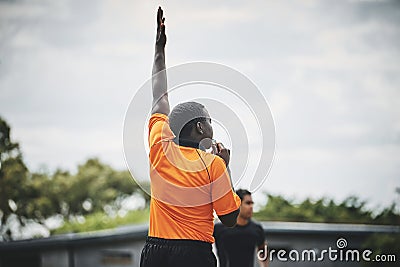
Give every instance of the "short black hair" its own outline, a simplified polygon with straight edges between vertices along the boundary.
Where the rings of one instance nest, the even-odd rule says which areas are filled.
[[[175,136],[179,138],[188,138],[190,135],[193,128],[199,121],[203,122],[207,120],[208,115],[204,111],[205,106],[199,103],[191,101],[192,102],[187,102],[181,103],[174,107],[169,116],[169,121],[170,127]]]
[[[245,189],[238,189],[237,191],[236,189],[236,194],[238,195],[241,200],[243,200],[243,199],[245,195],[250,195],[251,197],[251,192]]]

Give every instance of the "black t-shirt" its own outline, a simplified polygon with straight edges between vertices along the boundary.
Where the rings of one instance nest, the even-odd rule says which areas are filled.
[[[263,228],[258,224],[250,220],[249,223],[243,226],[237,225],[233,228],[229,228],[220,223],[215,224],[214,229],[214,236],[216,244],[217,252],[221,267],[254,267],[254,256],[255,248],[264,244],[265,238]]]

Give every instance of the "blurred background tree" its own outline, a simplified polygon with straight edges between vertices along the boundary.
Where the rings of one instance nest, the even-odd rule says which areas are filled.
[[[363,249],[367,249],[372,251],[370,258],[373,259],[378,255],[385,255],[386,258],[389,255],[396,255],[396,261],[379,262],[379,266],[388,266],[386,267],[393,266],[398,266],[398,261],[400,254],[400,234],[381,234],[375,233],[366,240],[363,245]],[[363,262],[363,266],[376,266],[378,262],[371,261],[369,262]]]
[[[44,172],[38,173],[31,173],[24,163],[19,144],[10,139],[10,127],[4,119],[0,118],[0,235],[2,240],[14,239],[12,229],[16,232],[21,231],[24,226],[35,223],[47,228],[46,220],[56,217],[65,221],[74,221],[79,216],[103,213],[107,215],[118,212],[126,199],[133,195],[143,199],[146,207],[149,202],[149,197],[131,177],[129,172],[125,170],[121,171],[115,170],[108,165],[95,158],[89,159],[83,164],[79,166],[76,174],[58,169],[52,174]]]
[[[350,223],[371,224],[400,225],[400,215],[396,209],[396,204],[394,203],[389,207],[385,208],[376,214],[369,208],[367,208],[367,201],[362,201],[356,196],[351,196],[336,205],[335,200],[323,197],[317,200],[312,200],[308,198],[299,203],[283,198],[282,196],[267,194],[267,203],[259,211],[254,214],[255,218],[262,221],[285,221],[308,222],[331,223]]]
[[[12,220],[12,215],[16,213],[16,217],[22,224],[24,221],[22,216],[17,216],[24,212],[22,203],[25,203],[27,197],[30,193],[30,189],[28,185],[28,171],[22,159],[22,155],[18,143],[11,142],[10,135],[10,128],[6,121],[0,117],[0,219],[0,234],[7,240],[11,238],[11,233],[9,227],[7,227],[8,221]]]

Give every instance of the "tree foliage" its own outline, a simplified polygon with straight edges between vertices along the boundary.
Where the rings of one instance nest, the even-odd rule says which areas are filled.
[[[96,158],[89,159],[83,164],[78,166],[77,174],[72,174],[68,171],[58,170],[52,174],[46,173],[31,173],[25,165],[18,143],[10,141],[10,126],[0,117],[0,231],[1,239],[6,240],[13,239],[10,226],[17,223],[21,226],[34,222],[45,226],[45,221],[52,216],[61,215],[66,221],[76,217],[98,212],[104,212],[105,206],[118,211],[122,199],[134,193],[141,194],[148,202],[149,198],[132,179],[128,171],[118,171]]]
[[[136,223],[143,223],[148,221],[149,215],[149,209],[141,209],[127,212],[124,216],[110,216],[103,212],[96,212],[88,215],[84,217],[83,221],[74,220],[66,222],[62,227],[52,230],[52,234],[74,233],[79,232],[85,232],[99,230],[109,229],[125,225]]]
[[[0,219],[0,234],[3,236],[10,237],[10,229],[6,228],[7,221],[13,213],[19,214],[27,212],[23,204],[26,203],[26,198],[21,196],[29,193],[28,178],[28,172],[27,168],[23,162],[18,143],[12,142],[10,138],[10,126],[0,116]]]
[[[267,204],[259,210],[259,212],[255,213],[255,218],[266,221],[286,221],[309,222],[332,223],[352,223],[375,224],[379,224],[400,225],[400,214],[396,210],[396,205],[394,204],[387,208],[386,208],[376,215],[366,207],[367,203],[354,196],[350,196],[337,205],[333,199],[323,198],[314,201],[308,198],[297,204],[280,196],[278,196],[267,194]]]

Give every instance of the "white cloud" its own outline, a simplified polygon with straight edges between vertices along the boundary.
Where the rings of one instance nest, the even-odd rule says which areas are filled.
[[[60,168],[73,170],[80,164],[89,157],[95,157],[99,156],[101,160],[112,164],[121,168],[124,164],[122,152],[122,137],[118,129],[105,129],[101,130],[97,129],[81,131],[76,131],[75,129],[47,126],[49,127],[31,128],[20,128],[11,136],[16,140],[25,140],[21,143],[24,153],[24,157],[27,161],[29,167],[31,167],[35,170],[43,165],[53,168]]]

